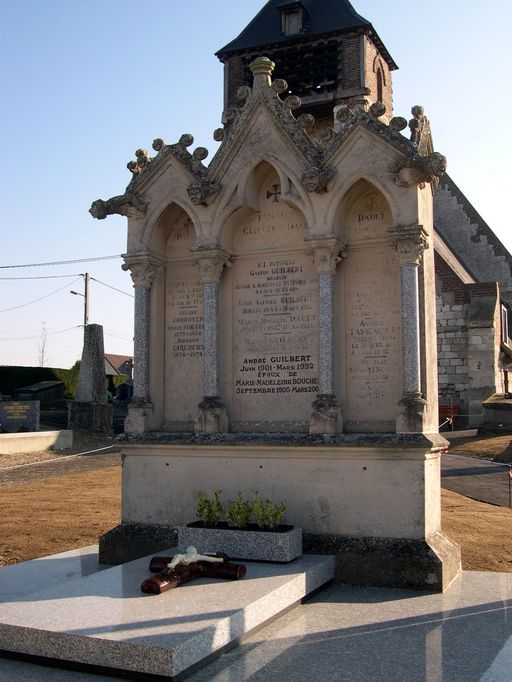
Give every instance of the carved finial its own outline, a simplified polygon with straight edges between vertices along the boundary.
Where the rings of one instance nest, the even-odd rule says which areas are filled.
[[[295,95],[289,95],[284,101],[283,103],[285,107],[291,111],[300,108],[302,103],[300,97],[299,97]]]
[[[424,110],[422,106],[417,105],[412,108],[411,112],[413,116],[409,123],[411,134],[411,141],[415,146],[421,156],[427,156],[432,154],[434,149],[433,144],[429,120],[424,114]]]
[[[424,122],[424,110],[422,106],[417,105],[411,108],[411,112],[413,116],[409,123],[409,127],[411,132],[411,141],[418,146],[420,141],[422,131]]]
[[[259,90],[266,86],[270,88],[271,82],[271,76],[275,67],[275,63],[268,58],[262,56],[254,60],[249,66],[250,69],[254,77],[253,90]]]
[[[272,84],[272,88],[277,94],[281,94],[287,91],[288,89],[288,84],[286,80],[279,78],[280,79],[275,79]]]
[[[190,134],[183,134],[180,139],[178,144],[181,146],[186,148],[191,146],[192,145],[194,141],[194,137]]]
[[[225,136],[225,132],[223,128],[218,128],[214,131],[213,135],[213,139],[218,142],[222,142],[223,141]]]
[[[250,87],[245,85],[239,87],[236,95],[238,100],[245,102],[250,96],[252,91]]]
[[[232,125],[236,118],[238,113],[236,108],[232,107],[227,108],[223,113],[222,119],[222,123],[227,126],[228,126]]]
[[[135,151],[136,161],[130,161],[127,165],[128,170],[134,175],[138,174],[151,163],[151,157],[149,157],[147,150],[142,148]]]
[[[342,105],[334,108],[334,126],[336,131],[339,132],[345,127],[349,125],[355,118],[355,117],[352,111],[347,105]]]
[[[373,118],[377,119],[385,115],[386,111],[386,105],[382,102],[378,101],[373,103],[370,107],[369,112]]]
[[[397,132],[399,132],[403,130],[407,127],[408,124],[406,119],[402,117],[393,117],[389,123],[389,127],[393,130]]]
[[[354,97],[351,101],[351,107],[353,111],[356,115],[367,112],[369,105],[369,100],[367,96],[363,95],[362,96]]]
[[[151,162],[151,158],[150,158],[146,149],[137,149],[135,153],[137,164],[141,170],[147,166]]]
[[[326,144],[327,144],[333,140],[335,136],[335,132],[333,128],[328,126],[325,126],[320,129],[319,133],[319,137],[320,141]]]
[[[297,122],[300,128],[302,128],[305,132],[309,133],[313,131],[315,124],[315,117],[310,114],[303,114],[298,117]]]
[[[165,147],[165,143],[163,139],[161,138],[157,138],[152,142],[152,147],[155,151],[159,152]]]
[[[193,158],[197,161],[201,162],[207,158],[209,153],[207,148],[203,147],[199,147],[194,150],[193,154]]]

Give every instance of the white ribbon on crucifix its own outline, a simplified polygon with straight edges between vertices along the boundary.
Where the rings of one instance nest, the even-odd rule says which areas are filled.
[[[176,554],[167,566],[170,570],[180,565],[189,565],[196,562],[203,561],[214,563],[221,563],[225,560],[220,557],[215,557],[199,554],[194,546],[189,546],[185,554]]]

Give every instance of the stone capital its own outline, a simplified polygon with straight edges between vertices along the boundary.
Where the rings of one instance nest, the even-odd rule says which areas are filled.
[[[306,238],[307,244],[306,253],[313,255],[314,262],[318,275],[326,274],[331,275],[335,274],[337,265],[346,257],[346,244],[335,235],[328,235],[312,238]]]
[[[149,257],[143,257],[141,258],[125,256],[124,258],[125,262],[122,266],[122,270],[129,271],[132,279],[134,288],[151,289],[156,276],[158,273],[161,267],[159,263]]]
[[[209,248],[199,247],[193,250],[195,257],[195,261],[199,266],[201,274],[202,284],[211,283],[219,284],[221,280],[224,269],[230,263],[230,257],[228,253],[221,249],[217,248]]]
[[[400,266],[419,266],[423,256],[423,252],[430,247],[427,235],[422,226],[416,225],[414,226],[396,226],[389,229],[390,237],[389,242],[396,250],[399,257]]]

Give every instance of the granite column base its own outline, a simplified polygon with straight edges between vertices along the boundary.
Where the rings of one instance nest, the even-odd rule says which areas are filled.
[[[304,553],[336,555],[336,567],[335,582],[358,586],[404,588],[433,592],[444,592],[461,572],[461,553],[458,545],[441,532],[437,532],[425,539],[376,538],[368,537],[362,538],[315,535],[308,534],[303,536]]]
[[[229,429],[229,423],[225,407],[218,397],[205,397],[198,407],[199,411],[194,427],[195,433],[226,433]]]
[[[79,402],[74,401],[69,403],[68,408],[68,428],[73,429],[81,429],[100,432],[111,433],[113,421],[113,406],[107,403]]]
[[[128,414],[125,420],[124,431],[127,433],[133,434],[144,433],[150,430],[149,422],[152,421],[154,411],[154,407],[152,403],[135,400],[128,405]]]
[[[405,393],[402,399],[398,404],[398,410],[396,422],[396,429],[398,434],[419,434],[423,433],[424,427],[424,422],[427,403],[422,397],[420,393]]]
[[[340,407],[334,395],[318,395],[317,399],[313,402],[309,425],[309,431],[310,435],[317,434],[330,434],[341,433],[343,429]]]

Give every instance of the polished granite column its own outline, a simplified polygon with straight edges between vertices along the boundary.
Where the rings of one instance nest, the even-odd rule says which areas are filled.
[[[319,384],[317,397],[312,406],[313,410],[310,419],[309,430],[310,434],[329,434],[342,432],[342,418],[339,405],[335,395],[334,365],[335,349],[334,318],[334,287],[336,267],[345,255],[344,245],[336,235],[328,235],[309,240],[308,252],[312,254],[318,277],[318,378]]]
[[[158,264],[149,257],[144,257],[139,259],[125,258],[124,270],[129,270],[133,281],[135,302],[134,307],[134,388],[133,397],[129,407],[129,413],[124,427],[127,432],[144,432],[146,428],[146,417],[153,408],[150,395],[150,362],[149,355],[150,333],[150,307],[151,289],[158,270]]]
[[[421,433],[423,429],[423,420],[426,404],[422,395],[421,378],[420,320],[419,299],[419,269],[424,251],[428,246],[427,236],[421,226],[391,228],[390,242],[395,248],[399,257],[401,280],[402,351],[403,366],[402,393],[397,420],[397,433]]]
[[[198,248],[196,252],[196,261],[200,268],[203,291],[203,360],[204,382],[204,396],[202,401],[199,405],[199,412],[195,424],[195,433],[208,433],[227,432],[229,423],[225,408],[220,398],[219,381],[219,287],[224,269],[229,260],[228,254],[219,248]]]

